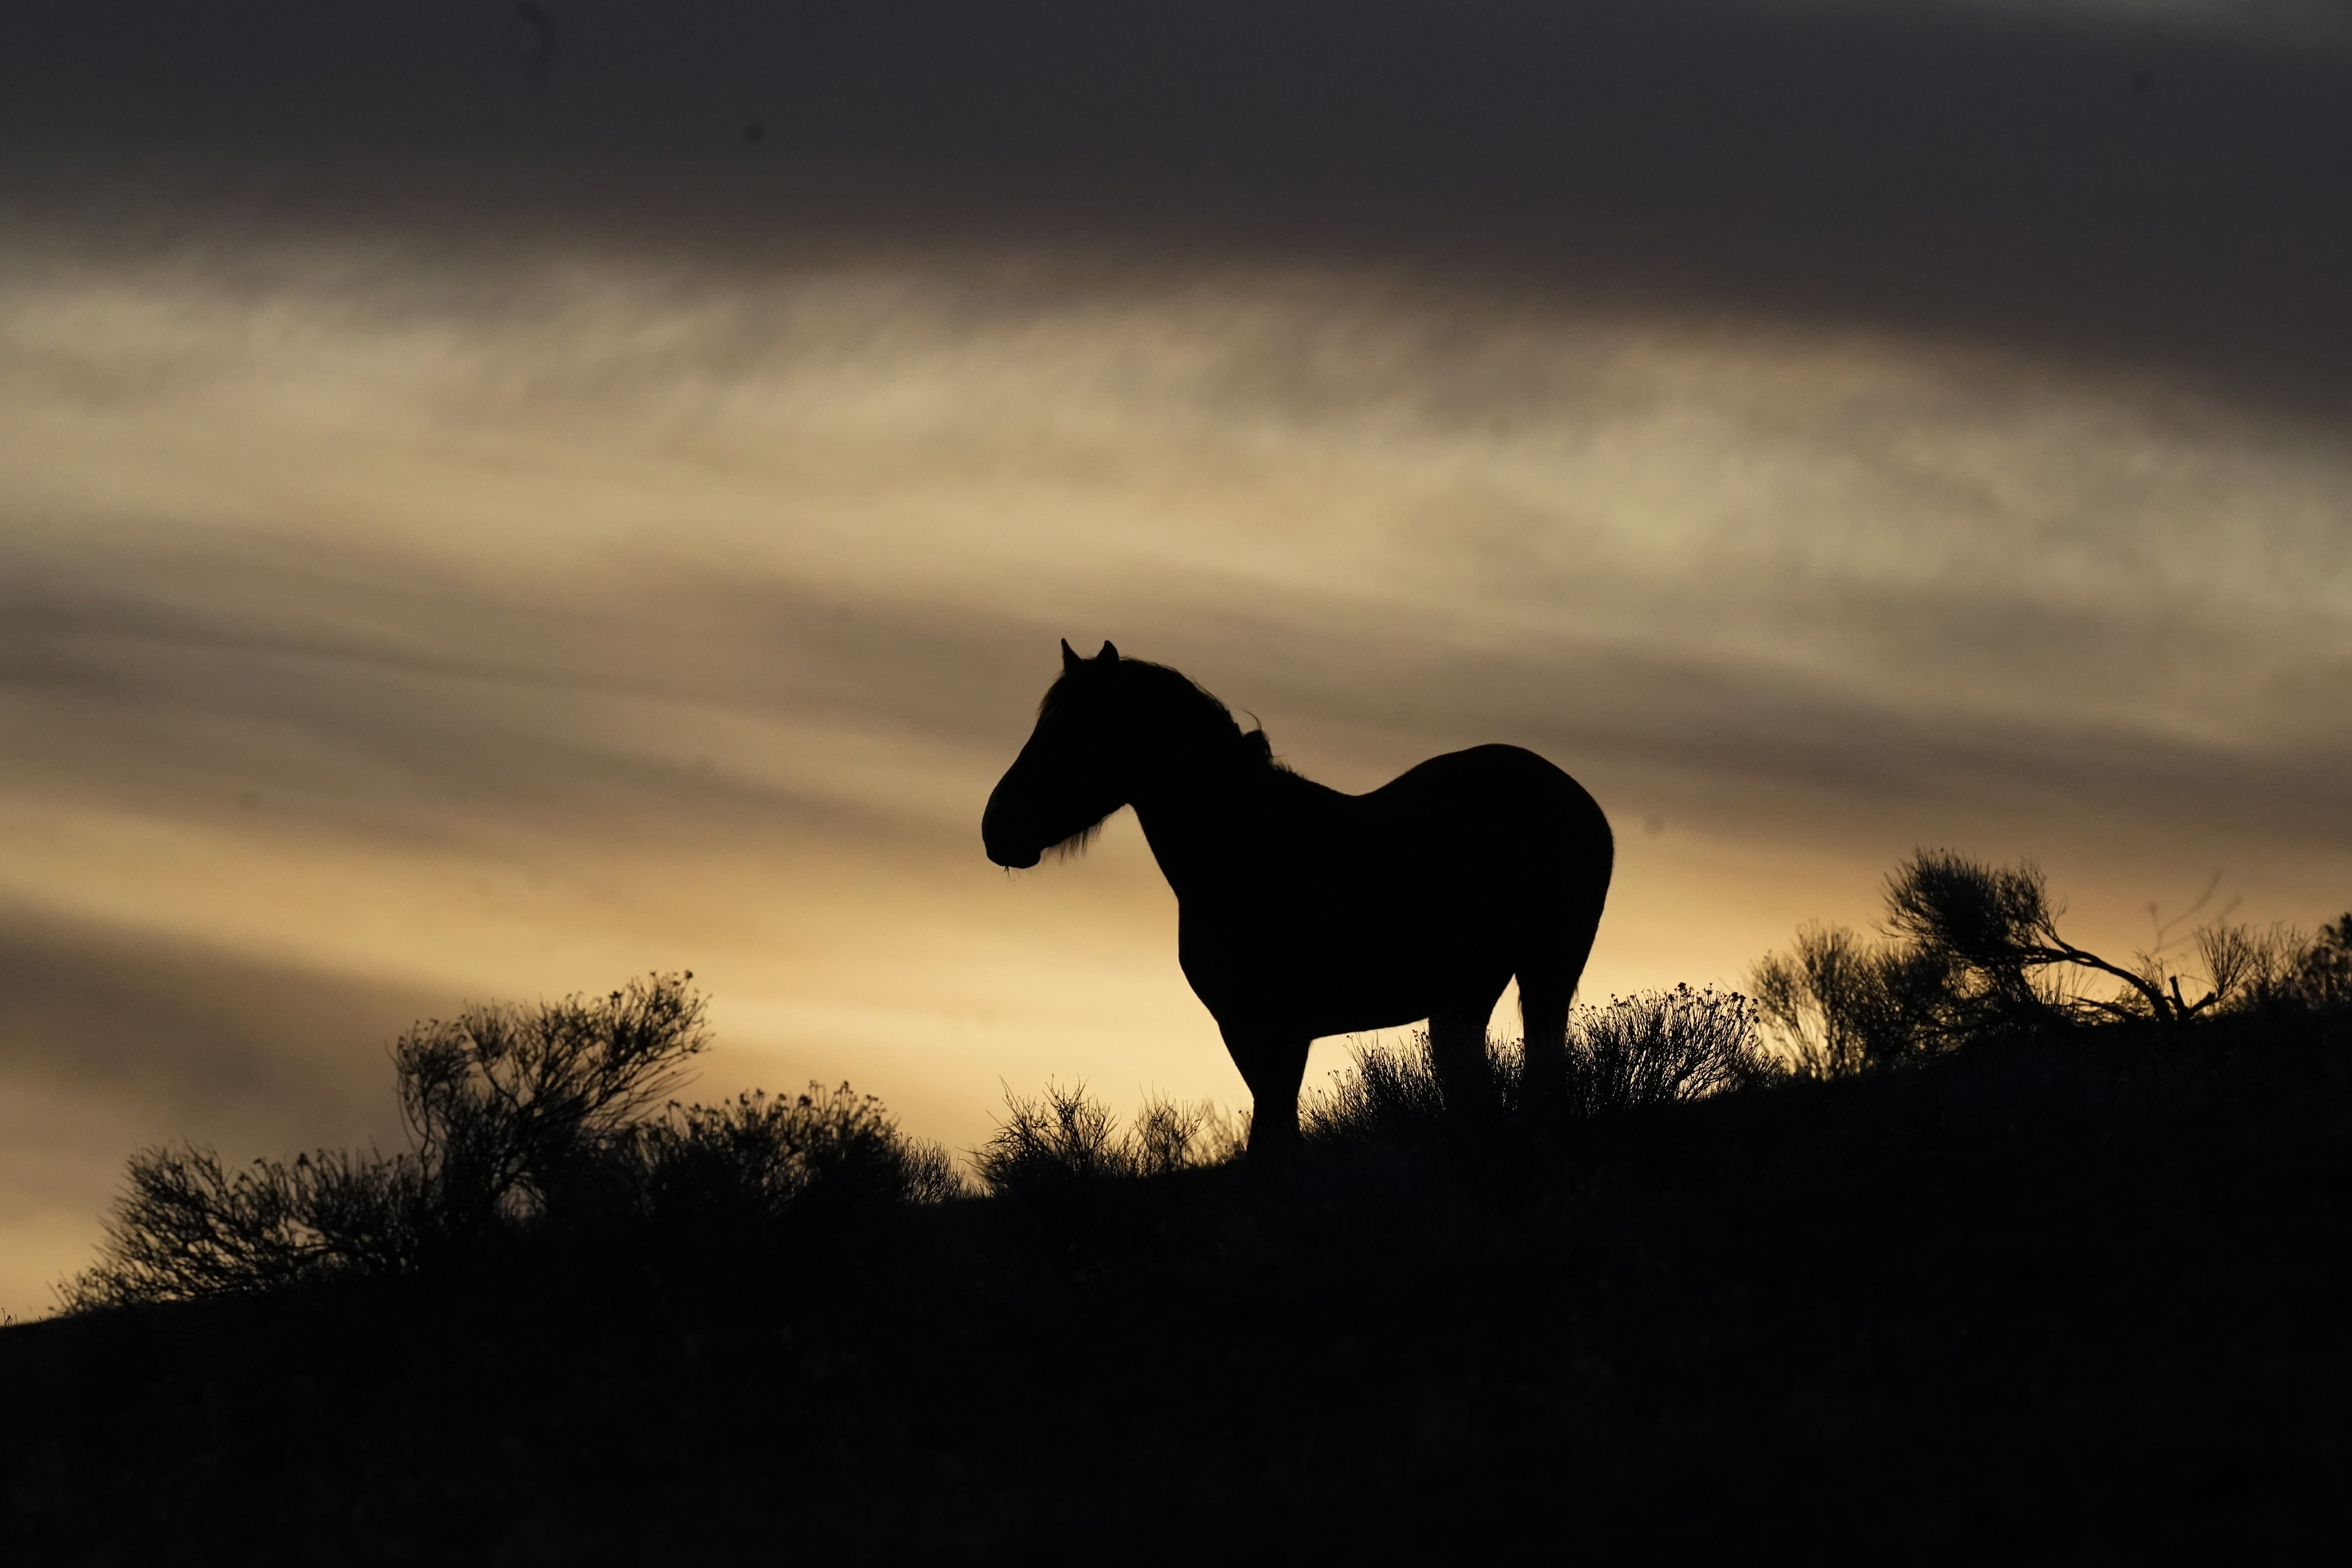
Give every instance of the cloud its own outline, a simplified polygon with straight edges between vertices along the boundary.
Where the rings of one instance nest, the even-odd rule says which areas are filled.
[[[101,1213],[120,1186],[123,1163],[135,1149],[189,1138],[215,1144],[231,1162],[331,1144],[401,1146],[386,1047],[415,1018],[451,1011],[455,997],[372,978],[321,973],[184,938],[60,918],[55,910],[0,905],[0,1307],[22,1319],[49,1307],[49,1286],[90,1258]]]
[[[435,1007],[448,1012],[451,997],[373,980],[308,971],[193,941],[68,920],[18,905],[0,910],[0,1068],[16,1087],[37,1083],[104,1100],[148,1128],[135,1137],[201,1136],[247,1142],[396,1136],[386,1047],[397,1032]]]
[[[51,7],[23,25],[7,67],[20,157],[0,181],[6,205],[109,227],[135,246],[188,231],[404,232],[455,255],[540,242],[765,266],[850,243],[1063,250],[1079,241],[1176,265],[1221,258],[1407,264],[1507,293],[1869,325],[2207,377],[2241,394],[2340,407],[2351,318],[2335,284],[2352,224],[2337,149],[2352,143],[2352,48],[2315,5],[1741,4],[1734,0],[1574,5],[1281,3],[1101,7],[1064,0],[773,8],[716,1],[653,10],[573,0],[553,8],[561,54],[543,82],[500,65],[498,16],[478,6],[252,7],[198,25],[172,6]]]
[[[2215,755],[2283,781],[2327,763],[2341,715],[2322,673],[2352,660],[2344,463],[2326,431],[2168,384],[1921,340],[1529,306],[1365,268],[1100,274],[1089,265],[854,257],[765,278],[530,257],[478,273],[427,251],[261,249],[225,268],[183,258],[38,266],[3,300],[20,491],[54,510],[10,549],[8,649],[31,742],[12,763],[22,788],[132,805],[163,786],[225,818],[254,796],[325,830],[471,854],[543,831],[672,819],[667,842],[707,844],[769,831],[868,847],[954,842],[1034,698],[1032,653],[1060,636],[1144,637],[1330,725],[1387,723],[1399,697],[1472,741],[1496,730],[1672,755],[1688,777],[1854,779],[1853,794],[2065,752],[2108,755],[2118,778]],[[141,396],[78,398],[75,388],[119,382]],[[178,377],[139,373],[164,352]]]

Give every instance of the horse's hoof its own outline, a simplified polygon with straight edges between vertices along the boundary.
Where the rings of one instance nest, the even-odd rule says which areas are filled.
[[[1252,1140],[1245,1150],[1245,1158],[1253,1168],[1275,1168],[1293,1163],[1303,1151],[1303,1140],[1295,1134],[1286,1139]]]

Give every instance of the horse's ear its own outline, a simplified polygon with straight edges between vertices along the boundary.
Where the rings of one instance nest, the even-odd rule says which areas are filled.
[[[1061,650],[1066,673],[1074,672],[1082,661],[1066,639],[1061,639]]]
[[[1097,656],[1097,662],[1113,663],[1118,661],[1119,656],[1114,645],[1107,639]]]

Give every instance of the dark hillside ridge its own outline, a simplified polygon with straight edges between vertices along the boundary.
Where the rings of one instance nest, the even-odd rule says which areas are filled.
[[[247,1298],[100,1311],[0,1331],[0,1545],[11,1562],[597,1563],[709,1560],[1166,1561],[1201,1556],[1424,1562],[1479,1552],[1612,1561],[1735,1547],[1744,1558],[2313,1560],[2352,1530],[2352,1042],[2339,1018],[2251,1018],[2008,1040],[1856,1078],[1757,1086],[1566,1129],[1556,1145],[1324,1147],[1275,1173],[1238,1164],[887,1211],[856,1225],[812,1220],[767,1248],[513,1254],[454,1280],[345,1281]]]

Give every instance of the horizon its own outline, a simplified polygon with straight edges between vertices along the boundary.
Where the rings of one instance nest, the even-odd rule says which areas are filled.
[[[1173,903],[1125,812],[1081,858],[1008,876],[982,855],[978,817],[1069,642],[1174,666],[1265,730],[1286,763],[1349,792],[1460,745],[1526,744],[1583,781],[1615,824],[1619,865],[1582,1000],[1687,982],[1728,985],[1810,920],[1870,926],[1886,871],[1917,846],[2042,866],[2084,945],[2127,953],[2220,877],[2213,909],[2311,927],[2352,908],[2352,447],[2348,34],[2317,7],[2172,4],[1678,4],[1537,18],[1508,5],[1227,8],[913,7],[907,37],[853,7],[778,20],[715,1],[652,21],[552,0],[553,52],[509,38],[506,5],[316,16],[277,5],[193,32],[166,7],[43,11],[0,73],[0,595],[5,595],[0,1308],[27,1318],[85,1261],[134,1147],[195,1137],[233,1160],[399,1137],[384,1044],[414,1019],[694,970],[719,1037],[692,1095],[850,1081],[920,1135],[973,1148],[1008,1086],[1246,1102],[1237,1073],[1175,965]]]

